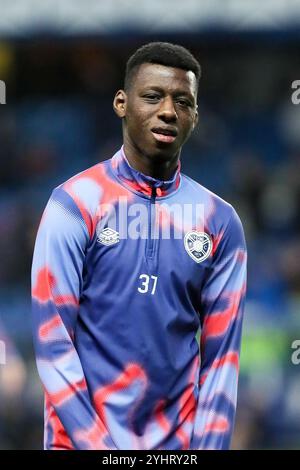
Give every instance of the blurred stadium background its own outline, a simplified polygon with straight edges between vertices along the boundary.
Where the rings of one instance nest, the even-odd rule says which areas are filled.
[[[167,40],[187,46],[200,60],[203,70],[199,99],[200,119],[198,129],[183,150],[183,171],[233,204],[244,223],[249,253],[248,296],[245,315],[236,429],[232,445],[233,449],[280,448],[300,448],[300,365],[293,365],[291,343],[300,337],[300,108],[291,102],[292,82],[300,78],[300,0],[184,0],[159,0],[45,1],[21,0],[14,2],[0,0],[0,79],[6,82],[8,103],[0,108],[0,306],[1,326],[0,339],[7,339],[7,366],[0,365],[0,449],[38,449],[42,447],[42,391],[35,367],[31,338],[30,301],[30,273],[33,244],[41,214],[52,189],[73,174],[111,156],[121,144],[121,126],[112,109],[113,94],[121,87],[126,59],[137,47],[151,40]]]

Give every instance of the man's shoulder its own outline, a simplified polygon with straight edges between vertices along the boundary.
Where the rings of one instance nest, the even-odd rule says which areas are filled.
[[[62,193],[66,193],[76,202],[80,202],[80,200],[86,203],[90,200],[92,201],[99,198],[103,189],[104,183],[107,178],[107,168],[108,164],[111,159],[107,159],[83,170],[73,175],[56,186],[53,190],[52,195]]]
[[[110,160],[111,159],[107,159],[91,166],[71,176],[67,179],[58,185],[57,188],[61,188],[68,192],[72,188],[77,188],[80,192],[80,187],[83,192],[88,186],[99,185],[105,176],[106,170],[107,165]]]
[[[185,187],[187,191],[193,193],[193,199],[204,205],[204,217],[207,228],[216,234],[226,233],[242,247],[245,248],[244,230],[242,221],[237,211],[233,205],[215,193],[186,175],[183,175]]]
[[[233,206],[227,201],[223,198],[209,189],[185,174],[182,174],[184,185],[187,191],[191,192],[196,199],[198,201],[208,207],[214,208],[214,211],[218,210],[230,216],[234,210]]]
[[[107,178],[107,167],[109,160],[102,161],[75,174],[56,186],[53,190],[50,199],[55,200],[66,208],[70,209],[76,206],[82,212],[94,213],[102,196],[104,183]]]

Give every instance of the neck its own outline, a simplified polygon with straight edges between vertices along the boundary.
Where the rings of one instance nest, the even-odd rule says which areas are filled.
[[[175,173],[178,166],[179,156],[180,158],[180,152],[168,159],[160,155],[152,156],[146,154],[137,148],[130,142],[124,139],[124,152],[129,163],[133,168],[143,174],[163,181],[167,181],[173,177]]]

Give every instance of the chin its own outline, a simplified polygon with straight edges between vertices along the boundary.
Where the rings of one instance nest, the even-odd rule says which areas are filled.
[[[157,145],[153,148],[149,149],[148,156],[153,159],[165,161],[168,160],[173,160],[178,155],[179,149],[175,148],[177,149],[171,148],[170,144],[168,146],[164,144],[160,145],[161,144]]]

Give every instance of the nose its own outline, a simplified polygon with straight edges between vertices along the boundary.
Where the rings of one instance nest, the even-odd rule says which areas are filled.
[[[162,101],[159,110],[158,117],[166,122],[172,122],[177,120],[178,118],[174,104],[172,99],[170,96],[166,96]]]

